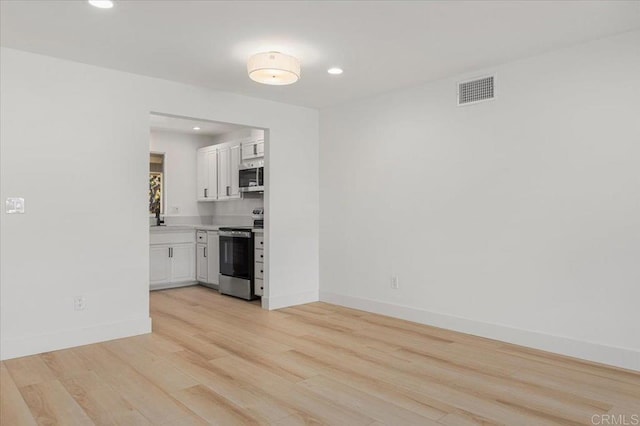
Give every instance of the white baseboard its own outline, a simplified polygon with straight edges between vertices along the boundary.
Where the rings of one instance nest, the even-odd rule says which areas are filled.
[[[273,297],[263,297],[263,308],[270,310],[274,310],[297,305],[315,302],[319,301],[319,296],[318,291],[312,291],[310,292],[306,292],[284,295]]]
[[[190,286],[198,285],[200,283],[197,281],[184,281],[186,282],[172,283],[154,284],[150,284],[149,290],[151,291],[168,289],[185,287]]]
[[[151,317],[142,318],[76,329],[67,330],[55,333],[18,339],[5,339],[0,342],[0,359],[3,360],[84,345],[121,338],[144,334],[151,332]]]
[[[640,371],[640,351],[624,348],[577,340],[565,337],[551,335],[458,317],[437,313],[397,304],[321,291],[320,296],[321,301],[424,324],[506,342],[555,353],[632,370]]]

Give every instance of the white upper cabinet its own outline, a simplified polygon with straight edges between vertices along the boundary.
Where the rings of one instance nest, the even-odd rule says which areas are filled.
[[[212,147],[206,147],[198,150],[197,153],[197,201],[213,201],[217,200],[218,191],[217,160],[218,151]]]
[[[239,189],[239,167],[241,163],[241,148],[240,144],[236,144],[229,147],[229,156],[230,182],[230,191],[229,198],[240,198],[241,196]]]
[[[249,160],[247,159],[252,159],[264,157],[264,139],[258,139],[256,140],[252,140],[242,143],[242,161]]]
[[[215,201],[233,199],[242,197],[239,188],[239,168],[241,161],[241,150],[240,143],[227,143],[199,149],[197,155],[197,201]]]
[[[225,147],[218,150],[218,199],[221,200],[229,199],[230,195],[231,174],[230,167],[230,151],[229,147]]]
[[[197,201],[206,201],[206,198],[208,186],[208,176],[207,155],[207,151],[203,149],[199,149],[197,152]]]
[[[218,160],[217,162],[218,151],[214,149],[210,149],[207,154],[208,183],[207,188],[207,199],[214,200],[218,199],[219,194],[218,189]]]

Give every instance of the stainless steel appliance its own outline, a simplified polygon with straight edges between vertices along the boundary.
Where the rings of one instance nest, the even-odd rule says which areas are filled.
[[[253,225],[254,228],[264,228],[264,208],[260,207],[261,208],[256,208],[252,211]]]
[[[219,280],[219,292],[225,294],[249,300],[254,299],[254,240],[251,228],[237,227],[221,227],[219,230],[219,257],[220,261]]]
[[[256,160],[254,161],[249,161],[241,164],[239,168],[239,188],[240,192],[259,192],[264,191],[264,160]]]

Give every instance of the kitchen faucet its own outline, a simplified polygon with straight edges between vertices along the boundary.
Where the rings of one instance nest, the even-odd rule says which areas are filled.
[[[156,226],[160,226],[164,225],[164,219],[161,219],[160,216],[160,209],[158,206],[155,211],[156,222]]]

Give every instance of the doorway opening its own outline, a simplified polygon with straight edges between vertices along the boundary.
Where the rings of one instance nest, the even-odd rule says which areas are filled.
[[[150,274],[149,287],[151,291],[198,285],[223,295],[243,299],[267,306],[266,299],[270,293],[268,267],[268,196],[269,192],[268,129],[237,124],[152,112],[150,116],[149,169],[150,257],[149,262]]]

